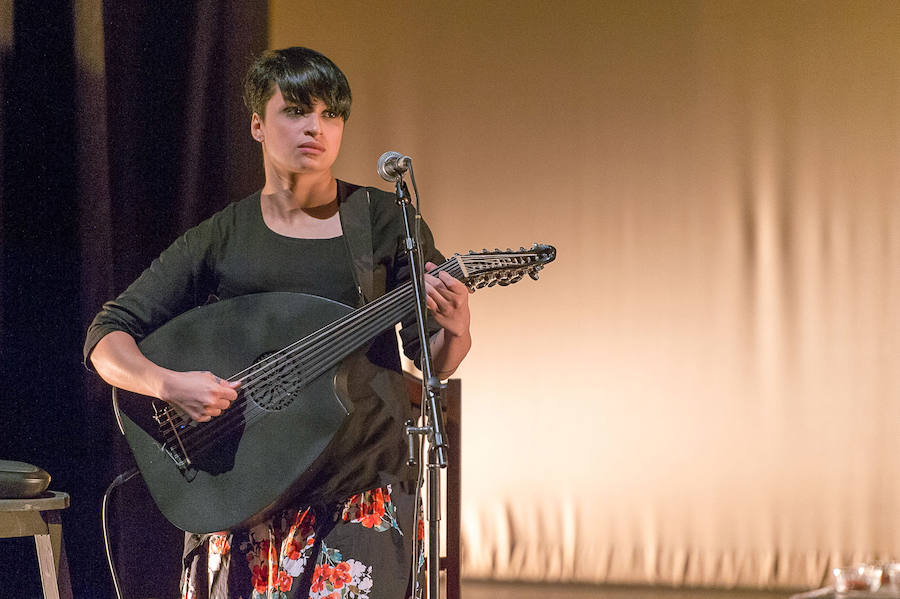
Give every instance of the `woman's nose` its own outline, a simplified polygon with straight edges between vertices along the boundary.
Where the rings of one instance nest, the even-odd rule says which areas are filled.
[[[305,132],[310,135],[317,135],[321,130],[321,126],[320,119],[318,114],[313,113],[309,115],[305,123]]]

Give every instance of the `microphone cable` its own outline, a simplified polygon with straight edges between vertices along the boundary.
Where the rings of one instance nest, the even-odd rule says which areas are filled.
[[[117,599],[123,599],[112,554],[108,530],[108,501],[110,494],[114,489],[128,481],[139,473],[138,468],[133,468],[116,477],[106,490],[102,498],[101,513],[102,528],[106,555]]]

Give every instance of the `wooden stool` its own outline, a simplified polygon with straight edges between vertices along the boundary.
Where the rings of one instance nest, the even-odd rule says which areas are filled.
[[[49,491],[38,497],[29,499],[0,499],[0,538],[33,536],[35,541],[42,586],[45,599],[62,599],[71,599],[72,595],[67,565],[62,557],[62,530],[59,510],[69,507],[69,495],[65,493]]]

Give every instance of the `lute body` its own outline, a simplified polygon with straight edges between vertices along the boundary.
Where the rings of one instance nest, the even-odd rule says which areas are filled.
[[[301,501],[327,461],[327,449],[352,410],[342,360],[415,311],[413,287],[408,283],[356,310],[334,301],[299,293],[275,292],[240,296],[190,310],[165,324],[138,343],[143,354],[157,364],[178,371],[206,370],[241,382],[237,400],[222,415],[205,423],[195,423],[166,404],[136,394],[114,389],[114,404],[120,425],[154,501],[171,524],[187,531],[202,533],[246,527],[289,501]],[[545,264],[555,259],[555,247],[534,245],[531,250],[458,254],[436,269],[450,273],[471,288],[514,283],[527,274],[534,279]]]
[[[337,364],[295,390],[269,388],[259,401],[243,390],[234,405],[208,424],[178,421],[168,427],[166,417],[157,422],[152,416],[167,409],[158,403],[152,405],[147,397],[119,390],[116,397],[124,433],[155,502],[172,525],[193,532],[215,532],[249,524],[257,516],[272,511],[282,498],[298,494],[309,481],[307,474],[349,414],[350,400],[340,397]],[[205,370],[220,374],[239,373],[263,356],[281,349],[352,311],[345,305],[314,296],[277,292],[242,296],[193,309],[164,325],[138,345],[147,358],[165,367],[180,371]],[[204,435],[205,428],[216,429]]]

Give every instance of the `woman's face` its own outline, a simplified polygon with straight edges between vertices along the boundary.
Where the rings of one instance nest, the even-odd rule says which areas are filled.
[[[319,100],[315,100],[311,108],[304,108],[286,102],[278,86],[266,106],[264,120],[254,113],[251,123],[251,132],[262,144],[266,166],[274,167],[277,172],[284,174],[308,174],[329,172],[339,153],[344,125],[344,119],[332,112]]]

